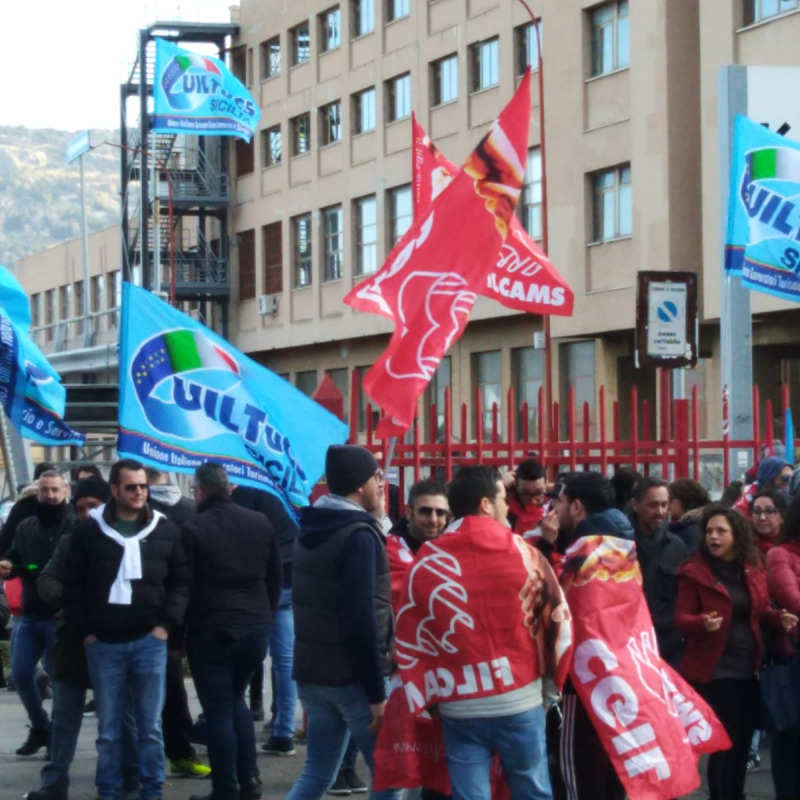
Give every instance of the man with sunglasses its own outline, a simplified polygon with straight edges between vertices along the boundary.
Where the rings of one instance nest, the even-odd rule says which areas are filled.
[[[97,709],[98,725],[96,782],[99,800],[116,800],[122,795],[122,718],[128,693],[132,693],[136,720],[140,798],[146,800],[161,798],[164,779],[164,758],[161,717],[164,699],[168,633],[183,620],[188,598],[188,572],[178,528],[158,512],[152,512],[147,503],[148,487],[144,465],[132,459],[122,459],[112,466],[109,478],[111,499],[76,527],[66,561],[64,592],[65,610],[81,629]]]

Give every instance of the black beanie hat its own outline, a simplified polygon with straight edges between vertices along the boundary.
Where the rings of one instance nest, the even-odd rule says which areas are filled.
[[[326,460],[326,477],[328,488],[331,494],[346,496],[360,487],[365,483],[379,470],[379,466],[373,455],[365,448],[353,445],[332,445],[327,449]]]
[[[96,476],[89,476],[77,482],[76,487],[72,495],[73,504],[83,497],[92,497],[107,502],[110,497],[110,491],[108,483],[104,480]]]

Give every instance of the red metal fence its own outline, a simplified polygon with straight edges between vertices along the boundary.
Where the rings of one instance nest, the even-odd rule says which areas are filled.
[[[480,390],[476,390],[471,408],[465,403],[454,409],[447,389],[443,409],[429,405],[403,440],[397,440],[390,464],[399,469],[401,494],[409,471],[416,481],[424,470],[438,470],[447,480],[460,465],[479,463],[508,468],[533,455],[555,471],[593,468],[607,474],[624,464],[648,474],[659,474],[667,478],[690,477],[720,489],[731,481],[729,462],[732,451],[749,451],[752,456],[748,466],[772,451],[775,440],[772,400],[761,401],[758,386],[753,387],[754,424],[751,439],[731,440],[728,404],[723,397],[722,439],[701,439],[699,433],[700,408],[697,387],[693,388],[690,399],[672,399],[668,380],[659,380],[658,415],[647,398],[640,401],[636,385],[630,388],[629,437],[621,437],[620,404],[615,400],[608,415],[605,387],[600,386],[594,408],[586,401],[578,408],[571,387],[564,408],[553,402],[549,435],[544,432],[544,392],[539,391],[536,430],[529,430],[529,404],[517,402],[513,388],[508,388],[503,415],[495,403],[490,410],[491,425],[486,425]],[[372,407],[366,406],[366,430],[357,430],[360,413],[358,376],[354,374],[350,397],[350,442],[359,441],[384,460],[388,450],[387,443],[374,435]],[[342,400],[337,390],[330,391],[333,382],[328,377],[319,388],[326,388],[324,404],[341,414]],[[782,387],[781,412],[789,406],[788,386]],[[523,424],[517,426],[518,415]]]

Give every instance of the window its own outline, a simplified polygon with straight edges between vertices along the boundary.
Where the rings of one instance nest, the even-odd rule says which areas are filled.
[[[47,289],[45,295],[44,324],[50,326],[55,322],[55,289]],[[46,341],[52,341],[54,337],[54,327],[48,327],[45,336]]]
[[[354,134],[359,134],[374,130],[375,126],[375,89],[371,88],[354,95],[353,96],[353,124]]]
[[[409,16],[409,0],[387,0],[387,21],[390,22],[405,17]]]
[[[433,106],[438,106],[458,99],[458,63],[456,55],[452,55],[432,63]]]
[[[387,114],[387,121],[392,122],[409,117],[411,112],[410,93],[410,74],[405,74],[392,79],[386,82]]]
[[[239,257],[239,293],[240,301],[256,298],[255,247],[255,231],[251,229],[238,233]]]
[[[412,194],[410,184],[389,190],[389,219],[390,247],[393,248],[400,240],[411,225],[413,220]]]
[[[356,269],[358,275],[374,273],[377,268],[377,207],[375,195],[354,200],[356,233],[355,237],[356,247]]]
[[[354,38],[365,35],[374,31],[374,0],[354,0],[352,5],[353,13],[352,27]]]
[[[310,370],[306,371],[297,372],[295,376],[295,384],[298,389],[310,397],[317,388],[317,374],[316,370]]]
[[[497,85],[499,80],[499,38],[495,38],[474,44],[470,46],[472,77],[472,91],[480,91]]]
[[[511,353],[512,361],[512,377],[517,405],[516,414],[516,441],[523,441],[524,425],[523,404],[527,403],[527,441],[536,440],[538,436],[539,390],[544,386],[544,351],[529,347],[512,349]]]
[[[492,408],[493,404],[497,405],[498,412],[497,423],[497,433],[500,434],[501,419],[501,350],[496,350],[473,354],[473,368],[474,384],[479,390],[481,399],[483,436],[489,438],[492,434],[492,423],[493,417]]]
[[[594,241],[599,242],[632,235],[632,212],[631,169],[629,164],[618,168],[597,173],[593,177],[594,203]]]
[[[327,370],[328,374],[333,381],[342,396],[342,420],[347,424],[349,413],[349,396],[350,382],[348,374],[348,370],[345,366],[344,368],[339,368]]]
[[[529,65],[533,71],[538,69],[539,50],[536,33],[533,23],[530,23],[517,27],[514,32],[515,46],[515,75],[522,76]],[[541,21],[537,21],[537,27],[540,38],[542,33]]]
[[[264,294],[280,294],[283,290],[282,243],[282,225],[280,221],[262,227],[262,246],[264,270]]]
[[[312,251],[311,234],[311,214],[305,214],[292,219],[292,233],[294,288],[301,288],[311,285]]]
[[[541,240],[542,236],[542,175],[541,152],[539,147],[529,149],[527,156],[524,183],[522,189],[521,201],[517,208],[521,224],[531,238],[535,240]]]
[[[358,431],[365,431],[367,427],[367,405],[371,406],[371,429],[374,431],[380,419],[380,409],[372,403],[363,388],[363,381],[364,377],[371,368],[370,366],[361,366],[354,369],[358,376]]]
[[[291,131],[292,135],[292,156],[298,156],[310,152],[310,113],[305,113],[290,120]]]
[[[261,131],[261,140],[262,148],[261,159],[263,167],[270,167],[275,166],[281,163],[282,155],[282,138],[280,124],[266,130]]]
[[[588,402],[591,412],[594,408],[595,402],[595,346],[593,340],[562,345],[563,363],[563,378],[562,395],[566,407],[569,387],[573,387],[576,413],[575,417],[576,427],[576,436],[578,440],[583,439],[584,435],[583,414],[583,403]],[[563,432],[565,436],[568,414],[562,414],[562,423],[565,427]],[[591,429],[587,434],[592,435]]]
[[[96,275],[91,278],[90,299],[90,306],[91,312],[97,314],[103,310],[103,305],[105,281],[105,275]]]
[[[244,47],[239,47],[232,51],[231,60],[231,70],[234,76],[243,84],[248,85],[247,80],[247,54]]]
[[[254,162],[254,147],[252,139],[248,142],[237,137],[235,145],[235,166],[237,176],[243,176],[252,173],[255,167]]]
[[[443,435],[446,410],[445,396],[446,390],[452,388],[451,356],[444,356],[439,363],[426,391],[426,407],[435,404],[436,410],[437,442]]]
[[[744,5],[744,24],[747,25],[782,14],[800,7],[800,0],[745,0]]]
[[[333,49],[340,47],[341,43],[340,25],[341,15],[340,9],[337,7],[327,11],[320,15],[320,44],[321,52],[327,52]]]
[[[601,75],[630,66],[630,54],[628,12],[628,0],[617,0],[617,2],[606,4],[591,10],[591,25],[592,77]]]
[[[70,318],[70,316],[72,285],[65,285],[60,287],[59,288],[59,322],[63,322]]]
[[[310,56],[309,26],[307,21],[290,30],[291,48],[291,66],[296,66],[309,60]]]
[[[341,141],[342,134],[341,119],[341,103],[337,101],[320,108],[320,124],[321,145],[328,145]]]
[[[261,79],[266,80],[278,76],[281,68],[281,56],[280,41],[279,37],[274,37],[260,44],[261,68]]]
[[[323,283],[343,278],[343,217],[341,205],[336,205],[322,210],[323,236]]]
[[[31,311],[32,327],[37,328],[43,324],[42,317],[42,293],[36,293],[31,296]]]
[[[75,282],[74,290],[75,292],[75,315],[76,321],[74,327],[74,333],[76,336],[84,334],[84,322],[83,317],[85,312],[84,295],[84,280]]]

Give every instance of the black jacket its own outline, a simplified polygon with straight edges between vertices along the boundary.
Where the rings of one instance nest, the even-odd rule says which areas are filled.
[[[34,514],[22,520],[17,527],[11,547],[5,555],[6,560],[15,565],[10,574],[11,578],[22,577],[22,613],[27,616],[42,619],[48,619],[55,616],[57,610],[40,599],[37,589],[37,579],[52,556],[61,537],[71,532],[77,523],[77,519],[66,502],[55,506],[37,503]]]
[[[16,530],[19,524],[25,519],[34,515],[37,501],[37,497],[36,492],[18,500],[12,507],[0,534],[0,554],[5,554],[11,547],[13,543]]]
[[[64,590],[65,609],[82,629],[84,635],[92,634],[102,641],[129,641],[142,637],[160,625],[168,631],[180,624],[184,616],[188,599],[188,570],[178,527],[162,517],[149,535],[140,542],[142,579],[132,581],[132,601],[130,605],[110,604],[109,593],[119,570],[123,554],[122,546],[102,532],[97,522],[90,518],[77,525],[67,554]],[[113,528],[114,519],[113,500],[104,507],[104,518]]]
[[[269,624],[278,605],[281,591],[281,563],[277,539],[268,520],[262,514],[240,507],[228,497],[212,497],[200,503],[197,515],[182,527],[182,538],[190,574],[190,601],[186,617],[187,631],[190,636],[193,628],[226,629]]]
[[[340,497],[321,497],[314,506],[302,508],[300,512],[301,531],[295,546],[292,592],[295,627],[295,642],[293,676],[299,682],[332,686],[361,682],[371,704],[385,700],[384,678],[391,668],[391,646],[393,635],[389,565],[380,526],[372,516]]]
[[[153,510],[161,513],[170,521],[179,526],[193,518],[197,512],[196,503],[191,498],[185,497],[181,494],[179,487],[168,483],[149,487],[148,498],[148,503]]]

